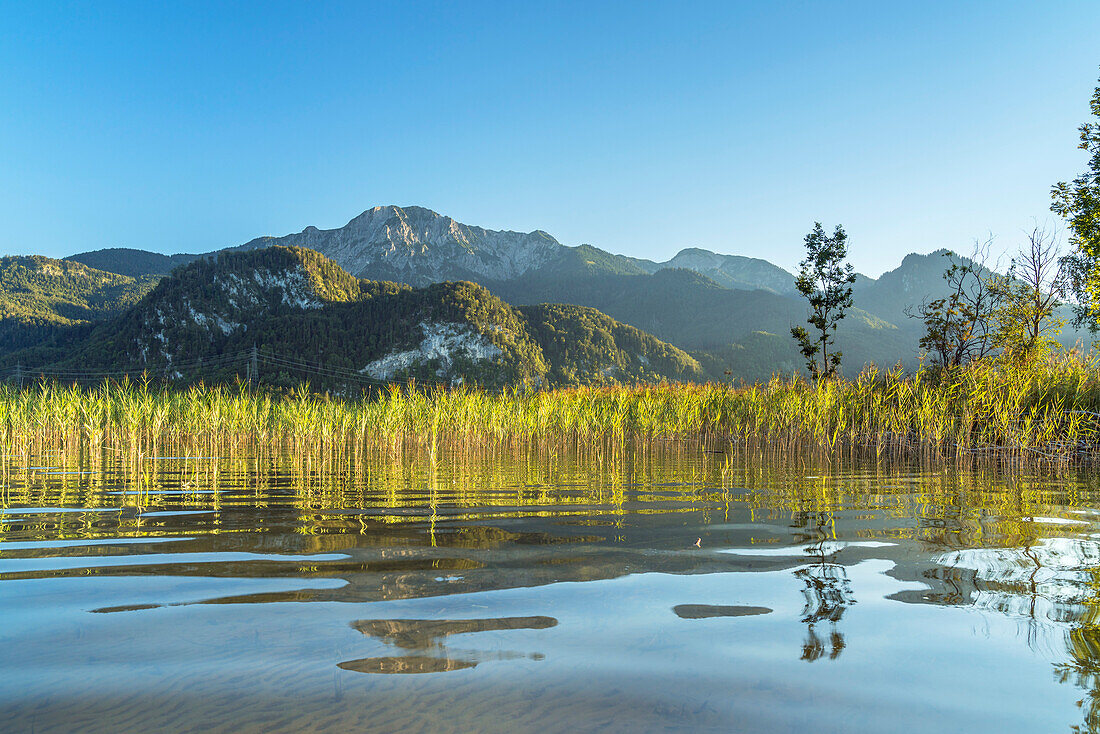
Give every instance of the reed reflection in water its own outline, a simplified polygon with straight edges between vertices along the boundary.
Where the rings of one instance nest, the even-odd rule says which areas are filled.
[[[369,729],[508,730],[868,730],[1017,731],[1100,730],[1100,541],[1100,485],[1089,473],[1037,476],[952,471],[918,466],[836,466],[716,453],[709,446],[618,444],[581,452],[530,450],[486,456],[393,453],[347,458],[274,452],[195,457],[45,455],[0,458],[0,640],[5,648],[0,703],[11,731],[139,731],[219,728],[246,731]]]

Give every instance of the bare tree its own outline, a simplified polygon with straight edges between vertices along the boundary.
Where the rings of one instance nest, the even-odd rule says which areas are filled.
[[[945,253],[950,263],[943,276],[948,286],[946,295],[932,300],[926,300],[914,309],[905,311],[909,317],[922,319],[927,332],[920,338],[919,347],[929,354],[934,365],[944,368],[953,368],[988,355],[994,350],[994,315],[1000,305],[1000,296],[994,274],[986,265],[992,244],[992,236],[983,243],[976,240],[970,258],[961,258],[952,252]]]
[[[993,287],[997,292],[998,306],[995,316],[994,344],[1008,355],[1020,358],[1027,358],[1039,355],[1058,342],[1055,338],[1066,321],[1055,317],[1056,310],[1062,305],[1068,286],[1068,264],[1062,256],[1059,239],[1056,233],[1037,224],[1026,237],[1028,241],[1013,260],[1006,276],[994,276]]]

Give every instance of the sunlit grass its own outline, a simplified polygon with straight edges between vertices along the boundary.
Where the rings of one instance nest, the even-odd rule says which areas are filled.
[[[864,455],[886,459],[918,458],[944,460],[987,455],[1063,462],[1084,459],[1096,448],[1100,421],[1100,368],[1092,358],[1061,354],[1039,364],[1023,366],[990,361],[949,373],[868,370],[851,380],[830,380],[815,384],[800,379],[780,378],[750,386],[675,384],[580,388],[538,391],[398,387],[352,399],[332,398],[300,389],[288,395],[225,386],[166,389],[143,383],[107,383],[94,387],[41,384],[23,389],[0,387],[0,440],[7,455],[61,450],[93,453],[111,449],[148,454],[172,450],[194,454],[263,445],[315,452],[455,448],[482,451],[541,444],[589,445],[607,441],[683,439],[738,443],[773,452],[810,452],[825,456]]]

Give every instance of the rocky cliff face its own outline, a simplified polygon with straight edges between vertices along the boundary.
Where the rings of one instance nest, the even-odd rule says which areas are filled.
[[[177,359],[181,344],[187,349],[195,341],[222,346],[228,339],[241,337],[251,325],[276,313],[320,309],[329,298],[319,284],[323,284],[324,274],[316,271],[321,256],[307,251],[270,250],[232,254],[219,263],[211,261],[197,262],[164,279],[129,315],[129,346],[135,347],[141,364],[165,361],[170,365]]]
[[[489,230],[462,224],[428,209],[417,207],[379,206],[366,211],[339,229],[321,230],[311,226],[299,233],[280,237],[261,237],[246,244],[240,249],[254,249],[276,245],[303,247],[320,252],[357,277],[379,280],[392,280],[418,286],[449,280],[476,279],[499,280],[510,279],[538,268],[558,255],[562,245],[545,232],[537,231],[529,233]]]

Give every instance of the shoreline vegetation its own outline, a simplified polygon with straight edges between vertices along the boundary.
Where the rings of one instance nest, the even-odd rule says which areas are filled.
[[[1062,351],[1021,365],[1005,359],[980,360],[952,369],[925,367],[913,372],[868,368],[853,379],[833,378],[813,382],[794,376],[751,385],[672,383],[534,390],[394,386],[355,398],[337,398],[311,393],[304,387],[288,393],[223,386],[161,387],[151,382],[106,382],[94,387],[41,382],[22,388],[0,386],[0,442],[7,457],[48,452],[95,454],[113,450],[131,455],[212,455],[219,452],[286,450],[305,454],[350,457],[382,452],[503,451],[532,447],[591,447],[633,441],[694,440],[718,451],[731,447],[768,453],[811,456],[829,461],[842,459],[943,462],[985,460],[1055,466],[1090,463],[1100,457],[1100,358]]]

